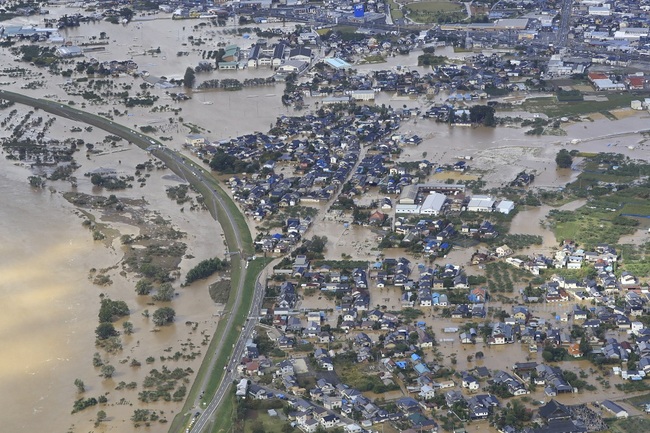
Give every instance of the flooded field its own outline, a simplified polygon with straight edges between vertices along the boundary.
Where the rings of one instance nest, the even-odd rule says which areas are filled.
[[[542,245],[536,245],[531,247],[527,250],[523,250],[519,253],[525,254],[534,252],[548,254],[558,245],[558,241],[553,233],[544,223],[550,210],[555,209],[562,211],[573,211],[583,206],[587,200],[576,200],[559,207],[553,207],[546,205],[524,209],[518,212],[511,221],[509,232],[513,234],[528,234],[541,236],[542,240]]]

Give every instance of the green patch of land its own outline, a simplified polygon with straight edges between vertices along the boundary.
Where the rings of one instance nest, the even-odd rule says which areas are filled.
[[[389,4],[392,20],[397,20],[403,18],[404,16],[402,12],[399,4],[398,4],[393,0],[389,0]]]
[[[635,407],[645,406],[646,404],[650,404],[650,393],[646,394],[645,394],[629,398],[623,401]]]
[[[523,249],[529,247],[533,245],[541,245],[543,241],[542,237],[538,235],[522,234],[507,234],[502,237],[501,242],[507,245],[514,250]]]
[[[367,63],[382,63],[386,62],[386,59],[381,55],[369,55],[364,58],[364,62]]]
[[[209,293],[212,300],[216,303],[225,303],[228,301],[231,287],[231,280],[221,280],[214,283],[209,286]]]
[[[339,33],[342,39],[347,41],[352,40],[360,40],[366,37],[361,34],[357,33],[357,28],[353,26],[340,25],[327,29],[322,29],[323,33],[319,29],[319,34],[323,35],[332,32]]]
[[[599,243],[617,244],[621,236],[634,233],[638,228],[647,228],[650,214],[649,188],[650,184],[644,178],[650,174],[650,164],[629,160],[619,154],[603,154],[588,156],[583,165],[583,172],[579,175],[577,180],[567,185],[565,192],[575,197],[587,198],[589,202],[575,211],[566,211],[552,210],[549,214],[549,222],[558,240],[571,239],[586,247],[592,247]]]
[[[408,11],[408,18],[419,23],[434,23],[457,22],[465,20],[467,18],[463,5],[446,0],[433,0],[413,3],[404,6]]]
[[[223,368],[226,366],[231,355],[230,350],[222,350],[217,356],[216,361],[212,360],[217,345],[220,340],[225,339],[223,347],[228,348],[233,346],[239,337],[239,331],[244,325],[247,317],[250,304],[249,302],[241,302],[239,310],[230,313],[237,315],[233,325],[236,332],[225,335],[226,320],[222,320],[219,324],[207,353],[213,356],[207,356],[203,363],[195,381],[195,385],[202,383],[202,380],[208,372],[208,368],[203,366],[212,365],[214,361],[214,368],[205,389],[205,396],[201,403],[207,405],[221,382],[224,372]],[[233,266],[231,276],[233,281],[238,281],[240,277],[240,272],[245,272],[243,300],[252,300],[258,275],[271,259],[259,258],[250,262],[246,270],[237,269]],[[224,403],[220,407],[217,413],[217,420],[221,419],[226,413],[228,404]],[[231,311],[234,301],[234,297],[230,297],[225,311]],[[199,386],[193,386],[190,397],[199,392]],[[188,402],[192,402],[192,398],[188,398]]]
[[[612,423],[609,430],[613,433],[636,433],[646,431],[650,431],[650,419],[643,417],[634,417],[626,419],[617,420]]]
[[[259,400],[243,399],[236,400],[231,386],[226,400],[220,409],[215,422],[210,429],[206,430],[215,433],[221,433],[233,431],[238,431],[246,433],[268,432],[271,433],[291,433],[299,431],[290,426],[289,421],[279,416],[272,416],[267,413],[271,408],[280,413],[284,412],[285,405],[283,401],[278,399]]]
[[[515,287],[515,283],[522,286],[532,279],[532,275],[524,270],[516,268],[504,262],[496,262],[492,263],[488,263],[485,267],[487,282],[487,288],[490,293],[511,293],[522,287]]]
[[[567,117],[585,115],[592,113],[601,112],[611,114],[607,111],[618,108],[629,107],[632,100],[639,99],[640,95],[635,95],[625,92],[623,93],[609,93],[606,95],[607,101],[597,101],[581,100],[570,102],[560,102],[557,97],[546,97],[529,99],[524,102],[521,107],[526,111],[543,113],[550,117]]]
[[[255,288],[255,283],[258,275],[271,259],[259,258],[249,262],[248,268],[244,270],[239,265],[240,261],[236,260],[232,262],[231,277],[233,282],[239,281],[240,278],[244,277],[244,292],[242,296],[242,302],[238,310],[232,311],[235,300],[234,296],[229,297],[225,310],[236,316],[233,325],[234,331],[225,335],[227,320],[220,321],[209,347],[206,352],[206,356],[197,375],[182,413],[188,414],[181,418],[175,418],[171,431],[175,425],[182,426],[187,426],[190,420],[189,408],[200,391],[200,387],[206,376],[210,373],[210,378],[205,387],[204,397],[202,401],[202,406],[207,405],[221,382],[224,373],[224,369],[231,355],[230,351],[226,349],[214,354],[220,341],[224,339],[223,348],[233,347],[239,337],[239,331],[244,326]],[[216,419],[221,420],[226,415],[231,399],[227,399],[219,408]],[[218,420],[214,428],[219,426]]]
[[[620,252],[624,269],[639,277],[646,277],[650,276],[650,242],[646,243],[646,244],[639,246],[627,244],[621,245],[617,248]],[[650,404],[650,396],[648,402]]]
[[[416,3],[408,4],[406,7],[410,9],[410,10],[428,12],[453,12],[458,11],[463,9],[462,5],[446,0],[428,0]]]
[[[266,433],[283,433],[283,429],[287,421],[283,421],[277,416],[274,417],[270,416],[265,412],[261,410],[248,410],[246,416],[246,422],[244,425],[244,433],[252,433],[260,431],[260,427]]]
[[[378,376],[370,375],[360,369],[350,367],[346,367],[336,372],[340,374],[342,382],[345,383],[354,388],[365,391],[370,391],[375,389],[375,387],[381,387],[384,386]]]
[[[613,221],[615,216],[613,213],[601,212],[597,212],[586,207],[583,207],[574,212],[560,211],[550,213],[551,222],[551,226],[558,240],[573,240],[588,248],[593,247],[600,243],[617,244],[621,236],[633,233],[634,229],[630,226],[617,224]]]

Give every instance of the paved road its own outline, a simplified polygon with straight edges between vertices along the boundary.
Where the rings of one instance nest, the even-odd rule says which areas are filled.
[[[237,342],[233,348],[233,352],[227,365],[227,370],[217,391],[209,404],[196,420],[192,427],[191,432],[196,433],[204,431],[211,422],[218,408],[224,400],[229,397],[228,393],[230,386],[238,376],[236,370],[245,350],[246,341],[251,338],[258,321],[259,314],[264,297],[265,290],[265,286],[262,282],[264,270],[258,277],[254,294],[250,310],[249,316]]]
[[[240,256],[241,276],[236,289],[236,298],[228,318],[224,335],[237,331],[233,329],[236,313],[241,306],[247,263],[241,253],[244,246],[235,218],[221,196],[211,188],[207,175],[192,162],[188,161],[177,153],[167,148],[156,140],[104,118],[72,108],[68,105],[42,99],[37,99],[0,89],[0,98],[41,109],[52,114],[98,127],[112,134],[119,136],[143,149],[148,150],[155,156],[167,164],[169,168],[192,184],[210,192],[210,196],[205,197],[206,203],[211,201],[214,219],[218,218],[217,205],[224,211],[225,218],[218,219],[224,231],[234,233],[234,245],[228,245],[230,251],[238,251]],[[193,432],[201,431],[225,396],[233,377],[232,369],[241,358],[247,340],[252,334],[256,321],[249,318],[236,344],[227,366],[227,371],[213,399],[194,425]],[[264,294],[264,287],[260,282],[258,277],[250,310],[256,318],[259,314]],[[216,349],[216,353],[230,349],[222,347],[226,338],[222,338]],[[214,363],[210,368],[204,384],[214,372]],[[218,356],[214,356],[215,362]]]
[[[566,46],[568,40],[569,26],[571,21],[571,17],[573,0],[563,0],[560,12],[560,22],[558,26],[558,32],[556,36],[556,44],[558,48],[562,48]]]

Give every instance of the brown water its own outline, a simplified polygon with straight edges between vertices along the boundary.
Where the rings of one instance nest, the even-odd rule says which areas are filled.
[[[169,356],[183,349],[182,343],[192,342],[195,346],[183,353],[202,352],[203,333],[211,336],[216,324],[215,314],[219,307],[213,304],[207,292],[208,281],[199,282],[188,288],[177,288],[178,295],[170,305],[176,310],[176,323],[157,332],[142,313],[146,308],[152,312],[159,306],[147,305],[147,298],[138,298],[133,290],[136,280],[132,275],[122,276],[119,268],[109,273],[114,284],[100,289],[87,278],[90,268],[107,268],[118,264],[124,254],[118,238],[110,248],[99,242],[93,242],[90,231],[83,228],[73,206],[68,203],[57,190],[66,191],[70,186],[62,182],[49,182],[46,189],[34,192],[27,183],[28,170],[11,164],[3,157],[0,161],[0,197],[4,198],[0,212],[0,258],[0,299],[6,307],[0,321],[0,339],[3,343],[0,359],[0,402],[8,431],[66,431],[74,425],[73,431],[90,431],[96,412],[101,409],[108,414],[107,427],[121,431],[130,429],[130,418],[135,408],[141,407],[165,412],[168,421],[181,406],[178,402],[141,405],[136,398],[144,378],[152,368],[175,367],[198,369],[202,356],[186,361],[160,361],[159,355]],[[164,188],[180,183],[167,171],[153,171],[145,186],[117,192],[116,196],[137,199],[145,196],[150,210],[159,210],[161,215],[187,234],[188,253],[195,257],[180,262],[182,276],[200,260],[215,256],[223,257],[224,252],[221,229],[206,211],[181,211],[181,207],[166,197]],[[100,293],[105,293],[113,299],[125,300],[130,308],[135,334],[122,337],[123,350],[111,356],[95,348],[94,330],[97,325]],[[96,190],[82,174],[97,167],[114,168],[121,174],[133,174],[137,164],[148,160],[145,152],[125,144],[117,152],[95,155],[88,161],[80,152],[77,157],[82,166],[77,173],[80,192],[94,194],[107,192]],[[86,385],[85,398],[108,394],[108,403],[71,415],[73,401],[80,398],[73,383],[79,377]],[[90,361],[97,350],[117,370],[112,380],[102,380]],[[67,136],[70,125],[58,119],[50,132],[53,136]],[[137,234],[139,228],[123,223],[107,223],[121,234]],[[137,391],[114,390],[120,381],[138,383]],[[87,141],[102,140],[103,132],[83,133]],[[151,431],[166,432],[167,425],[154,423]],[[142,367],[134,368],[127,366],[131,359],[140,360]],[[151,367],[143,362],[149,355],[157,359]],[[186,321],[198,322],[196,331],[185,325]],[[99,222],[103,214],[93,212]],[[16,106],[22,114],[27,108]],[[115,327],[121,329],[121,320]]]
[[[73,381],[80,373],[80,364],[89,365],[94,340],[91,325],[99,305],[98,291],[87,279],[84,271],[93,266],[109,266],[114,259],[103,250],[96,248],[91,238],[80,229],[79,222],[71,213],[70,208],[60,196],[46,191],[33,192],[26,183],[24,171],[4,163],[0,177],[0,194],[4,200],[0,211],[0,237],[3,241],[0,250],[2,261],[0,276],[0,299],[6,310],[0,319],[0,339],[3,343],[0,359],[0,400],[3,410],[7,431],[60,430],[70,423],[69,411],[75,396]]]

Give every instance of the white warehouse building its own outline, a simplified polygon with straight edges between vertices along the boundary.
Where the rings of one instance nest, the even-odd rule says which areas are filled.
[[[467,211],[478,212],[492,212],[494,207],[495,201],[492,197],[483,195],[476,195],[471,198],[467,206]]]
[[[496,211],[501,213],[504,214],[508,214],[512,211],[514,210],[515,206],[514,202],[509,200],[502,200],[502,201],[498,203],[496,207]]]
[[[433,192],[427,196],[422,205],[420,210],[420,214],[423,214],[437,216],[441,214],[444,206],[446,202],[447,198],[444,194]]]

